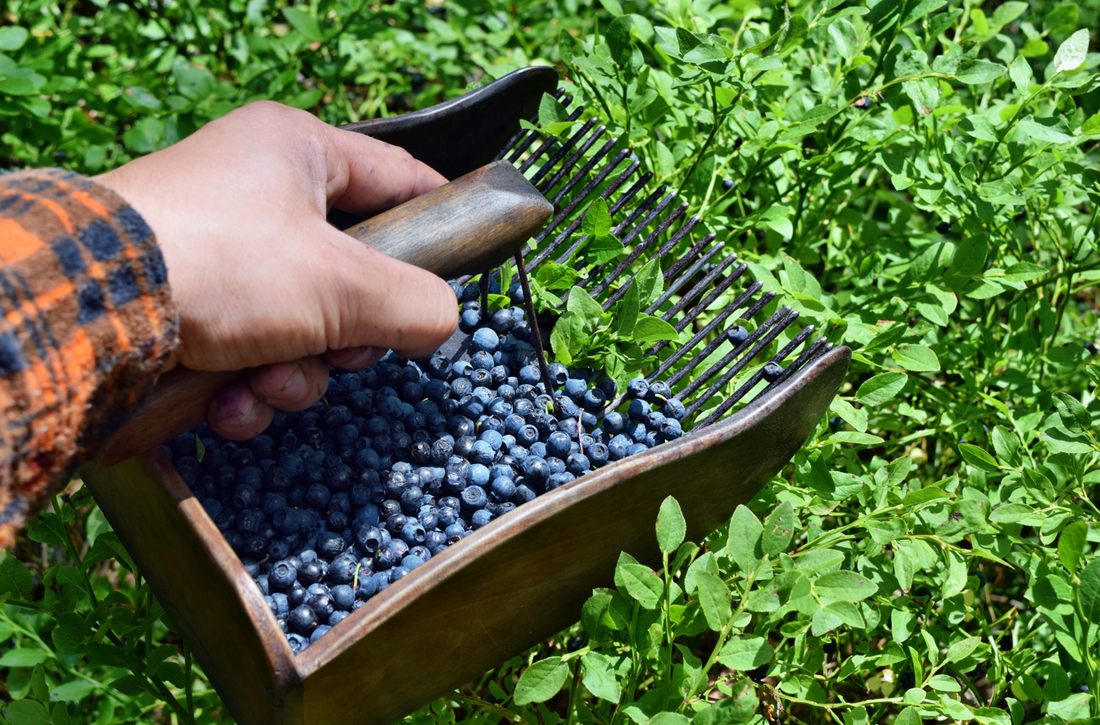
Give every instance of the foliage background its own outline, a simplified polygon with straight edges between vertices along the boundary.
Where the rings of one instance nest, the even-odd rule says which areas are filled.
[[[802,2],[602,0],[413,2],[233,0],[7,1],[0,27],[0,167],[59,165],[92,175],[171,143],[252,99],[275,99],[339,123],[428,106],[530,63],[560,63],[569,87],[751,264],[757,278],[789,295],[802,314],[854,348],[854,364],[834,414],[784,472],[725,528],[698,545],[680,543],[671,501],[656,535],[667,555],[659,573],[624,557],[611,588],[593,595],[574,628],[409,718],[414,722],[482,721],[658,723],[975,721],[981,723],[1100,722],[1100,527],[1096,383],[1098,133],[1095,39],[1073,32],[1096,27],[1100,3],[907,0]],[[59,498],[0,564],[0,675],[4,722],[225,722],[218,700],[93,503],[79,492]]]

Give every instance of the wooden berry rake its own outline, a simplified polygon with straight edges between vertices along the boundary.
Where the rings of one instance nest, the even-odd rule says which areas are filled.
[[[655,344],[647,351],[660,359],[647,378],[667,380],[696,422],[689,435],[617,462],[529,502],[471,535],[381,593],[297,657],[240,561],[159,448],[148,449],[201,420],[211,397],[234,373],[172,372],[99,458],[81,471],[100,505],[231,712],[241,724],[389,723],[570,625],[594,587],[609,586],[620,550],[646,561],[658,555],[652,526],[663,498],[675,495],[687,518],[689,539],[700,540],[756,494],[791,458],[817,426],[844,379],[851,351],[812,337],[812,326],[778,342],[798,314],[785,306],[767,314],[776,298],[757,282],[731,293],[746,271],[713,235],[692,236],[699,224],[665,187],[646,189],[651,177],[591,119],[565,140],[545,139],[518,126],[557,85],[553,70],[531,67],[431,110],[346,127],[401,145],[457,182],[346,231],[375,246],[447,277],[486,270],[516,253],[530,272],[549,260],[565,263],[583,241],[575,234],[591,198],[607,199],[618,236],[631,250],[623,261],[595,268],[583,284],[607,310],[624,294],[640,259],[675,255],[663,273],[665,292],[646,309],[693,336],[684,345]],[[763,379],[765,360],[786,366],[769,383]],[[713,364],[701,369],[728,339],[729,351]],[[717,312],[707,309],[724,294],[733,298]],[[459,351],[464,337],[457,334],[449,349]],[[535,245],[518,252],[534,231]]]

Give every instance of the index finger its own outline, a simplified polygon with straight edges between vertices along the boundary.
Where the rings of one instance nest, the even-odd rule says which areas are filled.
[[[447,179],[403,149],[355,132],[328,127],[326,157],[328,172],[327,197],[330,205],[341,210],[362,215],[370,215],[396,206],[445,183]]]

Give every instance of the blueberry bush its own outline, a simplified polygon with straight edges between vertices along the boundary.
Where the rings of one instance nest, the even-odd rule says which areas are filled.
[[[57,165],[92,174],[162,147],[245,102],[269,97],[341,122],[424,107],[532,62],[557,65],[564,84],[751,266],[752,274],[853,353],[853,366],[827,421],[768,488],[704,541],[686,542],[678,505],[667,500],[654,532],[664,557],[642,564],[623,554],[614,577],[581,608],[576,626],[407,718],[409,722],[644,723],[918,723],[926,720],[1002,724],[1100,722],[1100,441],[1097,437],[1098,242],[1100,55],[1093,52],[1100,2],[961,0],[798,1],[604,0],[597,6],[570,0],[344,1],[184,0],[176,3],[9,0],[0,27],[0,167]],[[0,563],[0,712],[7,723],[226,722],[217,698],[94,504],[75,486],[33,524]],[[591,362],[630,345],[628,338],[554,345],[554,354]],[[538,124],[565,133],[558,108],[547,102]]]

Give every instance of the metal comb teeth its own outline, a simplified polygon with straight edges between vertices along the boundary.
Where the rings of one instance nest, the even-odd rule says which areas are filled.
[[[647,381],[665,380],[695,420],[693,430],[703,428],[730,414],[734,409],[778,389],[792,374],[834,348],[823,336],[813,339],[814,325],[806,326],[784,343],[779,338],[800,316],[788,306],[774,308],[777,293],[765,291],[761,282],[744,283],[739,292],[733,287],[748,271],[728,245],[711,232],[699,236],[701,218],[686,215],[688,204],[677,202],[677,193],[663,185],[648,190],[652,172],[639,173],[640,163],[626,148],[615,152],[616,138],[601,142],[607,129],[591,118],[566,138],[545,137],[533,130],[520,130],[496,156],[513,162],[555,206],[555,214],[522,253],[529,275],[548,260],[564,265],[587,242],[587,235],[578,234],[586,209],[599,197],[607,202],[612,219],[612,232],[629,250],[625,258],[593,267],[580,284],[608,311],[635,282],[627,271],[650,258],[662,258],[664,292],[642,312],[659,316],[680,332],[691,331],[690,339],[684,343],[664,341],[651,345],[644,353],[657,361],[645,375]],[[746,326],[749,334],[710,364],[705,364],[722,350],[732,330]],[[763,364],[773,361],[784,369],[771,383],[764,379]],[[576,122],[584,113],[583,105],[572,109],[567,120]],[[567,109],[574,99],[558,90],[555,95]],[[746,379],[734,380],[755,361],[759,364]],[[725,294],[731,298],[720,309],[709,308]],[[607,407],[611,410],[624,400],[621,396]]]

